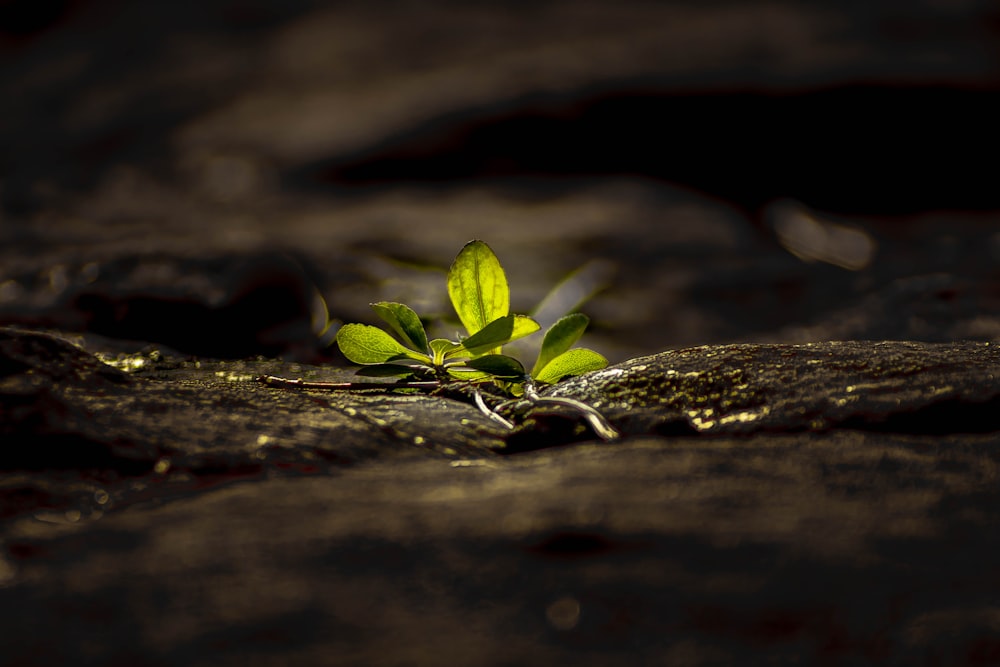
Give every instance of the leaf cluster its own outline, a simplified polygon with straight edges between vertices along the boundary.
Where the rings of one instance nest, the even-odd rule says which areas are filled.
[[[383,302],[371,304],[376,313],[387,323],[396,337],[377,327],[363,324],[346,324],[337,332],[337,344],[347,359],[363,366],[358,374],[370,376],[471,381],[495,381],[517,395],[528,378],[538,383],[553,384],[566,377],[604,368],[608,362],[601,354],[585,348],[573,348],[590,322],[585,315],[574,313],[561,318],[545,332],[539,355],[529,374],[520,361],[502,353],[503,345],[538,332],[540,325],[528,316],[510,313],[510,290],[505,273],[496,255],[485,242],[475,240],[465,245],[452,264],[447,274],[447,288],[452,305],[468,335],[457,340],[429,339],[419,315],[403,303]]]

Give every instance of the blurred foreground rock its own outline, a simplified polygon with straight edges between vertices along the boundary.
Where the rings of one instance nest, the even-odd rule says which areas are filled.
[[[0,607],[5,611],[0,650],[10,664],[612,664],[991,664],[1000,660],[1000,579],[994,561],[1000,545],[997,431],[1000,357],[993,343],[835,343],[701,347],[635,359],[549,390],[597,404],[627,436],[613,443],[597,443],[570,417],[516,412],[520,429],[505,434],[469,404],[451,398],[374,392],[338,393],[281,390],[253,382],[261,372],[317,379],[343,379],[349,371],[270,361],[208,362],[152,350],[114,352],[98,338],[67,340],[20,329],[0,329],[0,480]]]

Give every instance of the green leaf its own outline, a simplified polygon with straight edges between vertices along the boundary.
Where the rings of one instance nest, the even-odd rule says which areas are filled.
[[[346,324],[337,333],[337,344],[344,356],[351,361],[358,364],[379,364],[403,357],[411,358],[429,364],[432,360],[425,355],[417,353],[406,348],[384,331],[376,327],[362,324]]]
[[[419,375],[418,371],[419,367],[396,364],[386,363],[384,364],[370,365],[364,366],[356,371],[355,375],[367,377],[406,377]]]
[[[481,380],[486,380],[491,377],[487,372],[456,368],[448,368],[447,372],[453,379],[469,382],[473,382]]]
[[[526,375],[524,367],[520,362],[513,358],[505,355],[497,354],[491,354],[467,361],[465,365],[474,369],[488,373],[493,376],[501,378],[514,378],[523,379]]]
[[[537,331],[540,327],[536,322],[527,316],[519,315],[507,315],[491,322],[477,333],[462,341],[462,346],[471,356],[478,356],[489,353],[497,353],[501,346],[513,340],[521,338]]]
[[[539,373],[533,375],[536,381],[548,384],[554,384],[566,376],[579,375],[604,368],[608,363],[606,358],[594,351],[584,348],[576,348],[564,352],[553,359],[541,369]]]
[[[513,332],[514,320],[514,315],[506,315],[492,321],[474,334],[462,341],[461,345],[468,353],[474,355],[483,354],[501,345],[509,340]]]
[[[475,240],[468,243],[459,253],[450,268],[447,279],[447,288],[453,307],[470,336],[474,335],[495,320],[508,315],[510,294],[505,274],[497,257],[485,242]]]
[[[537,360],[532,370],[532,375],[535,376],[554,359],[571,348],[580,338],[591,320],[585,315],[576,313],[562,317],[546,331]]]
[[[508,342],[520,339],[536,332],[540,329],[540,325],[533,318],[523,315],[515,315],[513,330]]]
[[[464,351],[464,348],[459,344],[446,339],[432,339],[429,344],[433,357],[433,364],[437,366],[443,365],[444,361],[448,356],[452,356],[453,351]]]
[[[413,310],[404,304],[393,302],[378,302],[370,305],[381,318],[389,324],[405,343],[415,350],[424,353],[428,352],[428,341],[423,325],[418,316]]]

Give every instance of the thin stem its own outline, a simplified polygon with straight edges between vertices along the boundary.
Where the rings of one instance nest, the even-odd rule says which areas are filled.
[[[601,413],[594,408],[578,400],[564,397],[551,397],[539,395],[533,383],[529,380],[524,385],[524,395],[533,405],[549,404],[572,408],[580,413],[599,437],[606,441],[617,439],[621,435]]]
[[[474,389],[474,401],[477,407],[490,419],[502,425],[510,430],[514,429],[514,424],[509,421],[487,406],[481,394],[478,389]]]
[[[270,375],[264,375],[254,378],[259,382],[269,386],[287,388],[333,390],[380,390],[403,389],[434,390],[442,385],[439,381],[380,382],[340,382],[306,381],[299,378],[293,379]]]
[[[423,391],[432,391],[442,386],[441,381],[372,382],[340,382],[306,381],[299,378],[293,379],[270,375],[263,375],[255,378],[259,382],[269,386],[285,388],[329,390],[380,390],[413,389]],[[601,413],[591,406],[572,398],[541,396],[529,377],[523,384],[524,396],[533,406],[554,405],[572,409],[580,413],[599,437],[606,441],[619,438],[620,434]],[[479,390],[474,388],[473,398],[476,406],[485,416],[509,429],[515,429],[514,424],[487,406]],[[516,400],[501,404],[501,408],[514,404]]]

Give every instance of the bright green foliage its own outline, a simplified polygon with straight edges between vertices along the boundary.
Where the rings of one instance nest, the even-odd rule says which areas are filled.
[[[514,315],[514,326],[510,337],[507,342],[510,342],[532,334],[536,332],[540,329],[540,325],[532,318],[524,315]]]
[[[465,364],[472,368],[489,374],[498,378],[513,380],[522,380],[525,376],[525,369],[516,359],[502,354],[486,355],[469,361]]]
[[[577,348],[568,350],[555,358],[543,367],[541,371],[533,376],[536,381],[548,384],[554,384],[565,377],[573,375],[580,375],[590,371],[599,370],[607,366],[607,359],[594,351],[584,348]]]
[[[370,377],[400,377],[412,375],[417,375],[419,367],[417,367],[401,364],[386,363],[363,366],[356,371],[356,375]]]
[[[448,292],[456,313],[469,334],[464,340],[428,339],[420,317],[406,305],[393,302],[373,303],[372,307],[399,338],[399,342],[382,329],[362,324],[346,324],[338,332],[336,340],[343,354],[351,361],[364,366],[358,374],[377,377],[410,376],[445,378],[474,382],[492,380],[519,393],[516,389],[528,379],[523,365],[514,358],[501,354],[502,345],[539,331],[539,324],[527,316],[509,313],[510,294],[506,277],[498,259],[488,245],[480,241],[472,241],[464,247],[450,268],[447,279]],[[530,374],[538,382],[554,383],[567,376],[580,374],[607,366],[604,357],[590,350],[569,348],[579,339],[589,322],[586,316],[574,313],[559,320],[546,333],[539,357]]]
[[[489,353],[493,350],[504,344],[531,334],[539,330],[539,325],[532,319],[522,315],[506,315],[491,322],[479,331],[462,341],[461,346],[473,357]]]
[[[481,241],[471,241],[463,247],[451,266],[448,274],[447,285],[449,296],[458,316],[470,336],[475,334],[495,320],[509,314],[509,289],[505,274],[498,259],[488,245]]]
[[[513,332],[514,320],[514,315],[504,314],[473,333],[473,334],[461,341],[461,345],[470,355],[474,356],[486,354],[509,339]]]
[[[461,344],[445,339],[435,339],[430,341],[430,347],[433,355],[432,364],[435,366],[442,366],[447,358],[456,354],[460,354],[464,349]]]
[[[575,313],[561,318],[546,331],[540,352],[530,375],[537,381],[548,384],[554,384],[564,377],[572,375],[578,375],[603,368],[607,365],[607,360],[601,355],[586,348],[570,349],[581,336],[589,323],[589,318],[583,314]]]
[[[428,340],[422,323],[416,313],[410,308],[404,304],[392,302],[380,302],[371,305],[378,315],[392,327],[405,343],[415,350],[428,352]]]
[[[532,371],[532,375],[537,377],[538,373],[555,358],[568,350],[579,340],[589,323],[589,318],[585,315],[578,313],[574,313],[561,318],[546,331],[538,357]]]
[[[352,362],[360,364],[381,364],[389,361],[407,357],[422,360],[425,356],[407,349],[388,334],[377,327],[361,324],[347,324],[338,331],[337,341],[342,353]]]

